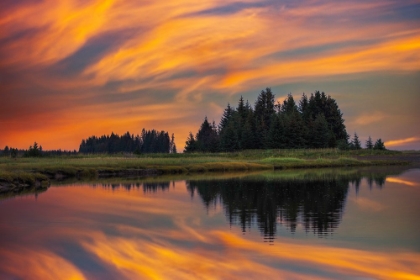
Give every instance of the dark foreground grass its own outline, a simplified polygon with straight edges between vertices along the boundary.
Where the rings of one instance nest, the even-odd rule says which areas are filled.
[[[51,179],[76,178],[87,178],[101,176],[117,176],[157,174],[184,174],[210,172],[243,171],[306,168],[344,167],[405,164],[409,162],[400,160],[402,152],[392,151],[341,151],[337,149],[314,149],[310,150],[250,150],[232,153],[216,153],[212,154],[206,153],[182,154],[151,154],[136,156],[131,154],[71,156],[36,158],[0,158],[0,182],[24,182],[28,184],[43,181],[47,177]],[[370,160],[363,160],[364,156]],[[388,158],[383,160],[384,155]]]

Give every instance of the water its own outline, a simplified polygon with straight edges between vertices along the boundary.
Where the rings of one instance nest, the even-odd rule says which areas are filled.
[[[141,180],[115,179],[86,183],[76,182],[51,186],[46,192],[0,199],[0,279],[279,279],[420,279],[420,169],[365,169],[286,171],[271,173],[205,175],[149,178]]]

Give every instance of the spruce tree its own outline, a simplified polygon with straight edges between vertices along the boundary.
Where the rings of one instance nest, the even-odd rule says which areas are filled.
[[[221,120],[219,124],[219,133],[225,128],[226,128],[229,122],[230,121],[235,110],[232,109],[229,103],[228,104],[226,108],[223,113]]]
[[[373,143],[371,137],[369,136],[368,140],[366,142],[366,149],[373,149]]]
[[[384,143],[385,142],[381,142],[383,141],[379,138],[375,143],[373,149],[376,150],[386,150]]]
[[[267,140],[265,144],[265,147],[271,149],[281,149],[285,147],[285,136],[284,131],[285,129],[282,116],[280,115],[275,114],[272,119],[270,128]]]
[[[291,149],[300,148],[306,148],[306,142],[305,138],[306,132],[306,127],[300,114],[296,109],[290,114],[284,114],[285,126],[285,137],[284,135],[285,148]]]
[[[254,121],[252,109],[249,109],[248,112],[247,119],[246,117],[245,123],[242,130],[241,141],[241,149],[253,149],[257,148],[255,145],[256,142],[255,137],[255,123]]]
[[[192,133],[190,131],[189,136],[186,142],[186,144],[184,150],[185,153],[194,152],[198,151],[197,150],[197,148],[196,141]]]
[[[311,146],[315,148],[326,148],[328,147],[328,143],[330,136],[330,131],[329,131],[327,122],[323,114],[319,114],[313,123],[313,129],[311,134],[312,136],[312,140],[310,143]]]
[[[170,144],[170,153],[176,154],[177,152],[175,141],[174,139],[175,139],[173,132],[172,134]]]
[[[361,147],[361,143],[357,134],[358,133],[354,133],[354,136],[352,142],[353,146],[351,147],[354,149],[359,150],[363,147]]]
[[[208,122],[208,121],[206,116],[196,136],[197,147],[199,151],[206,152],[215,152],[218,150],[219,142],[216,128],[214,127]]]
[[[302,117],[306,124],[308,124],[311,119],[310,113],[308,108],[309,104],[309,102],[307,96],[303,92],[301,99],[300,98],[298,109],[302,116]]]
[[[223,137],[221,140],[221,147],[222,151],[228,152],[232,152],[238,150],[239,148],[238,141],[238,137],[233,122],[230,122],[224,131]]]
[[[270,126],[272,116],[275,112],[275,106],[274,101],[275,97],[270,88],[266,88],[266,90],[261,91],[260,95],[257,98],[255,105],[254,115],[255,119],[256,127],[256,143],[257,147],[262,147],[267,137]]]
[[[295,111],[298,112],[298,108],[291,93],[289,93],[287,97],[283,102],[283,104],[281,107],[282,114],[283,113],[287,115],[290,115],[295,113]]]
[[[6,145],[3,151],[3,155],[6,156],[10,156],[10,150],[8,146]]]

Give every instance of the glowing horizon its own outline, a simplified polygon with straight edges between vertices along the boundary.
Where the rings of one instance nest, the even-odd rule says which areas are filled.
[[[182,151],[189,132],[195,133],[205,116],[218,123],[227,102],[235,107],[241,95],[252,103],[262,89],[270,86],[278,99],[291,92],[297,100],[304,91],[307,95],[319,89],[336,99],[343,113],[348,134],[357,132],[363,143],[370,136],[375,140],[380,138],[393,149],[420,149],[420,130],[416,122],[420,115],[416,105],[420,104],[420,42],[420,1],[414,0],[401,2],[387,1],[375,1],[368,3],[356,0],[336,2],[303,0],[278,2],[269,0],[224,1],[208,0],[197,3],[183,0],[162,2],[115,0],[100,1],[50,0],[38,1],[5,1],[0,8],[0,125],[2,129],[0,149],[6,145],[27,149],[35,140],[46,149],[77,149],[82,139],[94,135],[130,132],[137,135],[142,128],[163,130],[174,133],[178,151]]]

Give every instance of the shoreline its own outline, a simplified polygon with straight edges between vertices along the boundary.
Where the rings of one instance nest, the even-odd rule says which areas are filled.
[[[354,167],[403,165],[420,166],[420,153],[404,153],[400,152],[371,155],[353,155],[348,152],[347,157],[333,157],[325,151],[318,151],[318,158],[266,156],[267,153],[259,155],[244,153],[212,155],[206,154],[179,154],[171,156],[159,154],[140,157],[114,157],[110,156],[98,157],[62,158],[20,158],[16,160],[3,158],[0,162],[0,193],[18,193],[30,189],[38,190],[47,189],[53,180],[59,181],[73,178],[79,180],[94,178],[114,178],[156,176],[168,174],[185,174],[223,172],[273,170]]]

